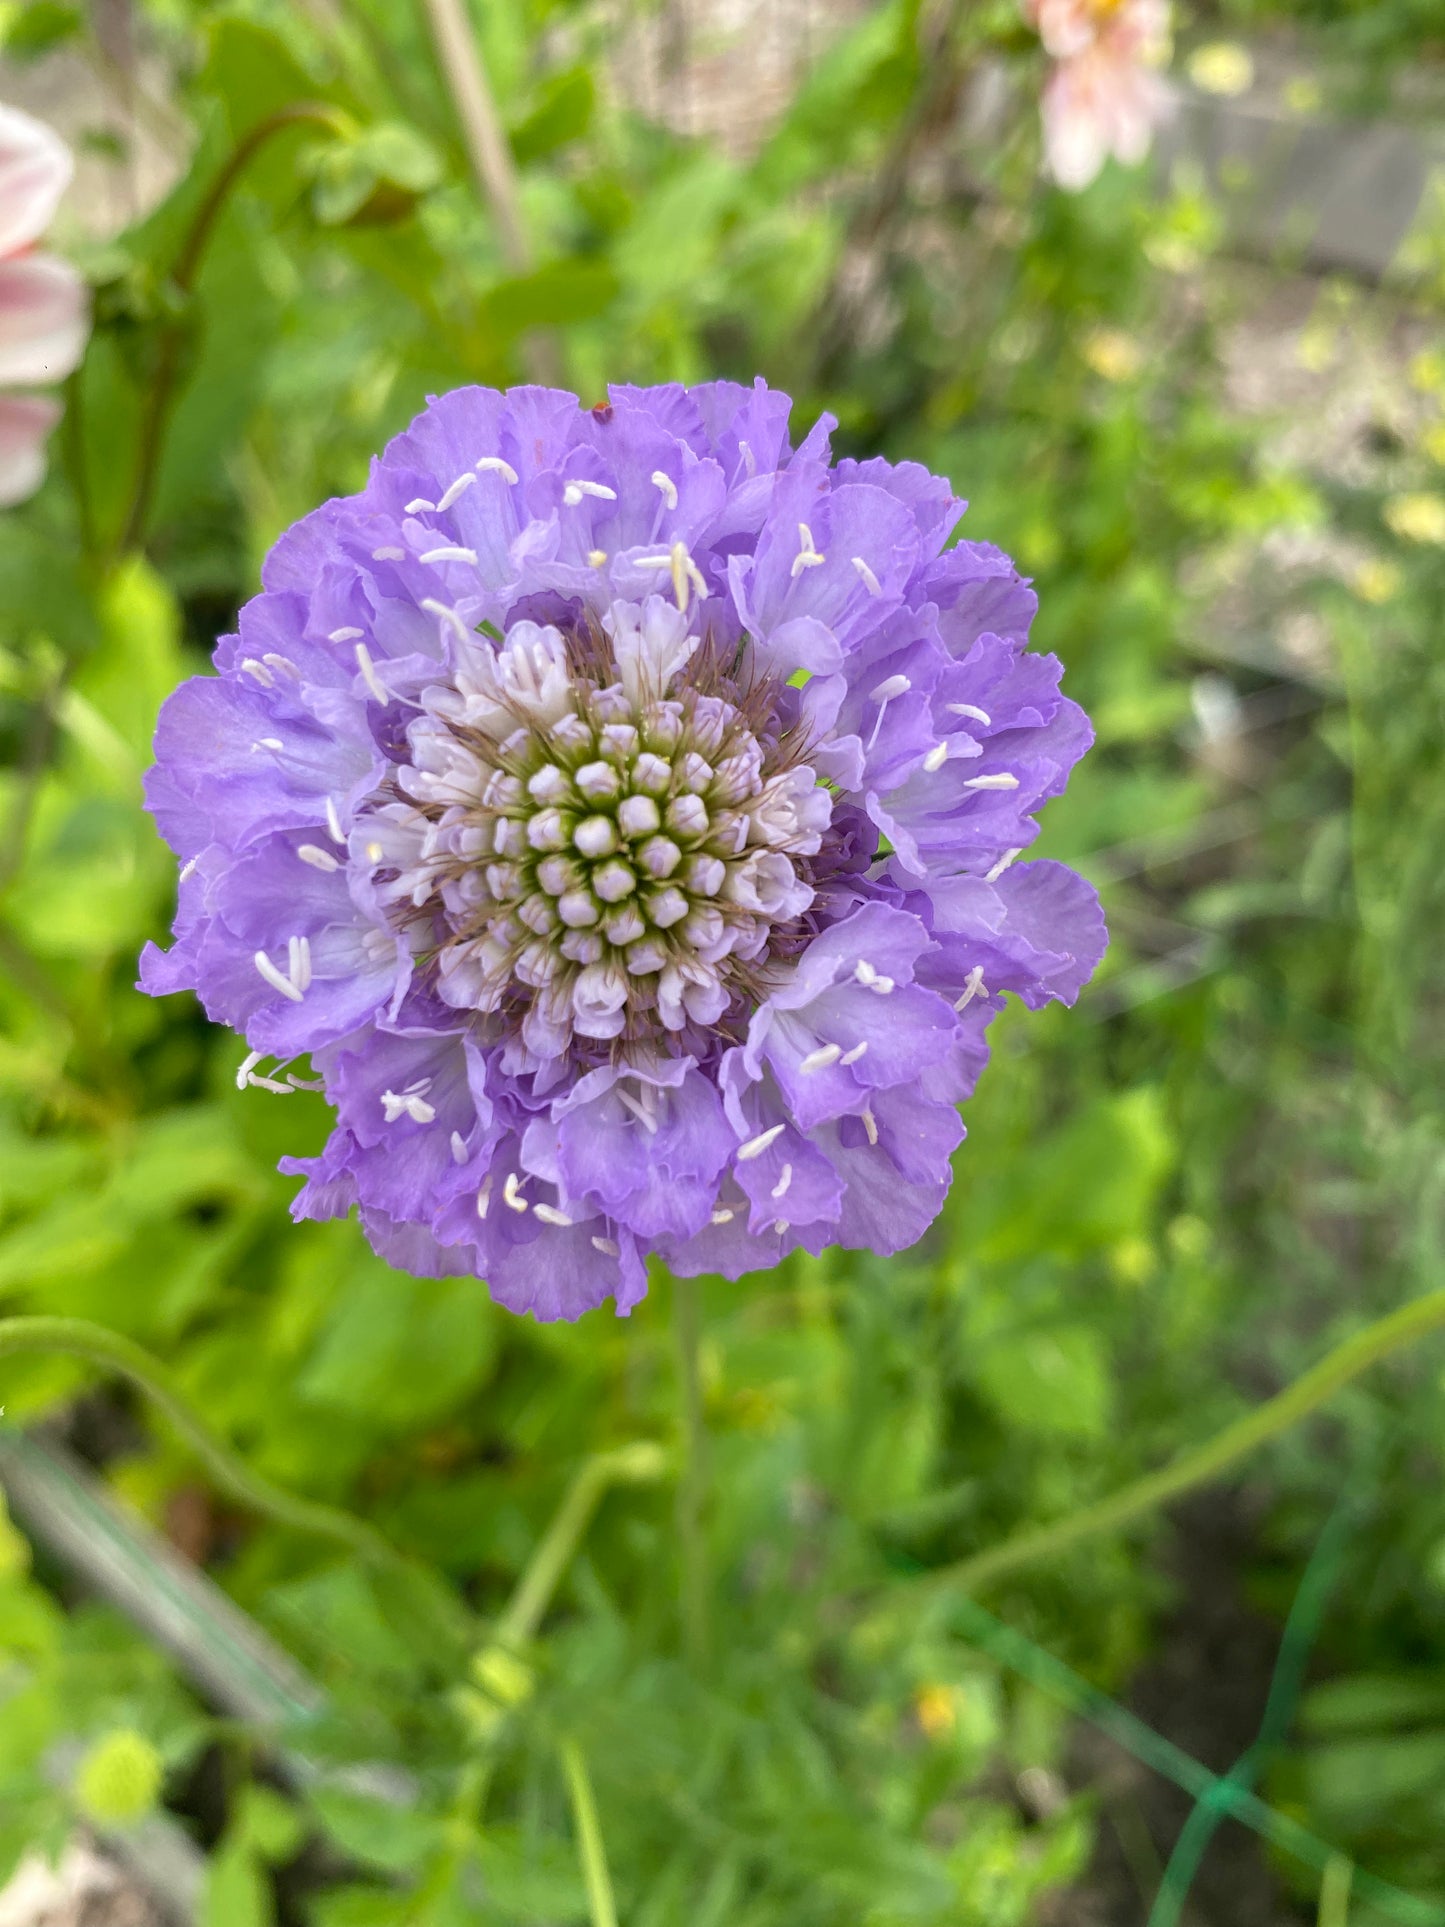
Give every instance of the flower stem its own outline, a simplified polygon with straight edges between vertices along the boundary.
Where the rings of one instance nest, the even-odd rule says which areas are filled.
[[[1317,1920],[1318,1927],[1348,1927],[1349,1902],[1354,1872],[1353,1862],[1343,1855],[1336,1855],[1326,1866],[1320,1890]]]
[[[701,1290],[696,1278],[679,1278],[674,1281],[674,1338],[676,1347],[682,1462],[677,1491],[676,1519],[681,1565],[681,1599],[684,1645],[689,1661],[699,1669],[706,1664],[710,1642],[708,1609],[709,1591],[705,1519],[708,1487],[708,1445],[701,1388],[700,1351],[702,1324]]]
[[[570,1739],[562,1743],[560,1751],[576,1828],[579,1857],[587,1892],[591,1927],[617,1927],[617,1917],[612,1887],[594,1795],[584,1755],[576,1742]]]
[[[1221,1431],[1214,1438],[1100,1502],[1053,1523],[1023,1532],[974,1556],[920,1576],[912,1585],[973,1593],[1018,1568],[1056,1555],[1095,1533],[1119,1529],[1221,1473],[1323,1405],[1334,1393],[1388,1354],[1445,1326],[1445,1293],[1445,1288],[1418,1298],[1353,1334],[1276,1396]]]

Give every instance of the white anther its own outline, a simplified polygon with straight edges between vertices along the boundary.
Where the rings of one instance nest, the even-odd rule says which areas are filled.
[[[903,673],[896,673],[883,681],[871,690],[869,700],[883,705],[908,692],[912,686],[910,678]]]
[[[452,482],[436,503],[436,512],[446,512],[465,491],[476,484],[476,474],[472,471],[465,471]]]
[[[891,994],[895,987],[895,980],[888,976],[880,973],[868,984],[867,988],[874,993],[880,995],[886,995]]]
[[[587,559],[589,566],[598,569],[604,567],[608,560],[608,552],[601,549],[594,549],[588,553]]]
[[[593,1248],[606,1257],[615,1258],[620,1257],[620,1247],[613,1241],[605,1237],[595,1235],[590,1238],[590,1242]]]
[[[1012,773],[1002,772],[964,779],[964,787],[977,790],[1007,791],[1016,789],[1020,786],[1018,777]]]
[[[309,940],[293,935],[288,940],[288,977],[299,992],[304,993],[310,982]]]
[[[619,1084],[614,1087],[618,1099],[631,1114],[635,1116],[650,1134],[655,1134],[658,1127],[658,1120],[645,1105]]]
[[[334,873],[341,867],[337,859],[329,852],[314,844],[306,843],[297,847],[296,853],[299,859],[323,873]]]
[[[870,1108],[865,1108],[861,1114],[861,1118],[869,1144],[876,1147],[879,1137],[877,1123]]]
[[[193,856],[183,865],[178,874],[178,885],[186,882],[195,871],[199,862],[199,856]]]
[[[242,671],[251,675],[263,688],[274,688],[274,678],[264,663],[254,658],[249,657],[242,660],[240,667]]]
[[[590,480],[580,479],[568,483],[564,490],[563,501],[566,506],[573,507],[578,506],[586,496],[609,501],[616,501],[616,492],[608,486]]]
[[[355,646],[355,655],[359,670],[369,690],[377,702],[383,706],[388,706],[390,699],[389,694],[378,678],[371,655],[364,642],[357,642]]]
[[[367,843],[364,848],[364,854],[368,862],[374,866],[380,864],[385,854],[383,845],[378,841],[373,840]]]
[[[258,950],[253,957],[254,966],[265,982],[292,1002],[301,1003],[303,996],[302,990],[274,964],[263,950]]]
[[[254,742],[251,746],[252,752],[262,748],[273,752],[278,752],[284,750],[284,744],[282,740],[274,737],[263,737]]]
[[[530,1208],[528,1202],[518,1195],[521,1181],[516,1170],[508,1174],[504,1184],[503,1199],[506,1206],[519,1213],[524,1213]]]
[[[266,652],[261,660],[275,672],[287,675],[294,680],[300,681],[300,672],[290,658],[278,652]]]
[[[946,704],[949,712],[980,723],[985,727],[991,727],[991,717],[988,712],[975,705],[959,702]]]
[[[334,643],[340,643],[357,640],[363,637],[365,632],[361,629],[353,626],[345,626],[328,633],[328,640]]]
[[[860,1060],[870,1047],[866,1040],[859,1043],[841,1056],[840,1063],[844,1066],[850,1066]]]
[[[791,566],[790,575],[792,579],[796,579],[804,569],[824,564],[825,556],[816,549],[811,531],[806,523],[799,522],[798,529],[800,548]]]
[[[236,1075],[236,1085],[239,1091],[246,1089],[252,1072],[257,1064],[261,1061],[265,1053],[258,1051],[251,1051],[245,1057],[238,1068]]]
[[[477,1194],[476,1203],[476,1214],[480,1220],[485,1220],[487,1216],[492,1185],[492,1177],[490,1172],[485,1178]]]
[[[422,610],[451,625],[462,642],[469,643],[473,640],[471,633],[455,608],[431,598],[422,598],[418,604]]]
[[[818,1048],[807,1054],[800,1062],[799,1071],[805,1074],[810,1074],[828,1067],[837,1062],[842,1057],[842,1047],[835,1043],[829,1043]]]
[[[984,983],[984,973],[981,965],[975,965],[966,976],[963,994],[955,1001],[954,1010],[961,1013],[979,996],[987,997],[989,994]]]
[[[444,545],[420,554],[419,561],[425,564],[435,564],[445,562],[460,562],[476,568],[479,558],[473,549],[459,545]]]
[[[338,812],[333,798],[327,795],[325,806],[325,813],[328,831],[334,841],[344,846],[347,840],[341,828]]]
[[[700,598],[706,600],[708,593],[708,585],[683,541],[674,541],[668,558],[677,606],[680,612],[685,614],[689,605],[690,589],[695,588]]]
[[[438,504],[425,497],[415,497],[404,506],[404,513],[411,515],[426,512],[433,512],[437,510]]]
[[[881,586],[875,574],[867,562],[861,557],[856,556],[851,558],[852,563],[870,596],[877,598],[882,595]]]
[[[394,546],[385,546],[372,551],[372,559],[378,561],[401,561],[406,559],[406,551],[402,548]]]
[[[543,1203],[538,1203],[533,1208],[534,1216],[543,1223],[561,1228],[570,1228],[577,1222],[558,1209]]]
[[[712,1211],[710,1221],[712,1225],[719,1226],[726,1225],[732,1221],[735,1215],[734,1211],[725,1207],[721,1207]]]
[[[298,1091],[320,1092],[325,1089],[324,1080],[317,1079],[313,1080],[302,1079],[288,1073],[286,1077],[286,1085],[289,1090]]]
[[[518,472],[504,459],[496,456],[487,456],[479,459],[473,466],[479,472],[496,472],[508,486],[515,486],[519,480]]]
[[[283,1083],[270,1077],[252,1073],[249,1082],[250,1087],[264,1090],[273,1094],[284,1095],[294,1094],[294,1087],[289,1083]]]
[[[793,1178],[793,1166],[786,1161],[783,1166],[779,1181],[772,1189],[770,1195],[774,1201],[780,1200],[790,1188]]]
[[[763,1154],[786,1128],[786,1124],[780,1123],[766,1130],[739,1146],[736,1155],[738,1161],[749,1161]]]
[[[660,470],[653,472],[650,478],[653,484],[661,493],[669,511],[676,510],[678,503],[678,494],[676,486],[669,476]]]
[[[453,1161],[459,1165],[464,1165],[468,1160],[468,1153],[466,1143],[459,1131],[453,1130],[450,1136],[450,1148]]]
[[[380,1094],[386,1124],[395,1124],[403,1115],[420,1125],[426,1125],[435,1120],[436,1110],[417,1092],[409,1091],[398,1094],[388,1090]]]
[[[934,773],[942,767],[949,757],[949,745],[945,742],[941,742],[925,755],[922,766],[927,773]]]
[[[997,880],[1013,863],[1022,853],[1022,846],[1007,850],[986,874],[985,881],[991,883]]]
[[[878,974],[875,968],[868,960],[860,958],[855,965],[854,977],[857,982],[865,987],[870,985],[876,981]]]

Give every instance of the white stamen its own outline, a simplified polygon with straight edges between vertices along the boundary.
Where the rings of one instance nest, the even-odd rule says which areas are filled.
[[[302,989],[301,979],[300,938],[293,934],[288,940],[288,963],[287,974],[291,981],[298,989]]]
[[[757,466],[755,457],[748,441],[739,439],[739,447],[748,476],[753,477],[757,471]]]
[[[860,958],[855,965],[854,975],[857,982],[865,986],[871,985],[877,978],[878,973],[875,968],[868,960]]]
[[[653,472],[650,479],[663,495],[668,511],[676,510],[678,503],[678,491],[672,479],[660,470]]]
[[[292,978],[303,995],[310,986],[312,979],[312,962],[309,938],[303,936],[296,940],[296,962],[291,971]]]
[[[503,1195],[504,1203],[511,1209],[523,1214],[530,1208],[528,1202],[518,1195],[521,1182],[525,1182],[515,1170],[508,1174],[504,1186]]]
[[[588,480],[582,479],[569,482],[564,489],[563,501],[566,506],[572,507],[579,506],[585,496],[611,501],[617,500],[616,492],[608,486]]]
[[[785,1234],[790,1228],[790,1221],[780,1218],[774,1221],[773,1229],[776,1234],[781,1235]]]
[[[244,1090],[247,1086],[251,1073],[256,1065],[262,1060],[264,1053],[260,1051],[251,1051],[246,1056],[238,1068],[236,1075],[236,1085],[239,1090]]]
[[[605,566],[608,560],[608,554],[605,550],[595,549],[588,553],[587,559],[589,566],[599,569]]]
[[[199,856],[193,856],[183,865],[178,874],[178,884],[186,882],[195,871],[199,862]]]
[[[425,497],[415,497],[404,506],[404,513],[411,515],[426,512],[433,512],[437,509],[438,504]]]
[[[870,691],[869,700],[884,704],[908,692],[912,687],[910,678],[902,673],[897,673],[887,678]]]
[[[508,486],[515,486],[519,480],[518,472],[504,459],[496,456],[480,458],[474,465],[477,472],[496,472]]]
[[[804,569],[824,564],[825,556],[816,549],[811,531],[807,524],[800,522],[798,526],[800,549],[791,566],[790,577],[795,580]]]
[[[414,1092],[396,1093],[388,1090],[381,1093],[385,1122],[390,1125],[398,1122],[404,1114],[419,1125],[429,1125],[436,1117],[435,1108]]]
[[[749,1161],[763,1154],[786,1128],[785,1124],[779,1123],[745,1142],[737,1148],[736,1156],[738,1161]]]
[[[658,1126],[656,1117],[640,1102],[619,1084],[614,1087],[619,1102],[641,1122],[649,1134],[655,1134]]]
[[[371,656],[364,642],[358,642],[355,646],[355,654],[359,670],[369,690],[377,702],[384,707],[390,703],[389,693],[378,678]]]
[[[1018,777],[1011,773],[1002,772],[994,774],[986,774],[964,780],[964,787],[977,790],[1007,791],[1016,789],[1020,786]]]
[[[837,1062],[842,1057],[842,1047],[835,1043],[829,1043],[818,1048],[807,1054],[800,1062],[799,1070],[806,1075],[828,1067]]]
[[[850,559],[871,597],[878,597],[882,595],[881,585],[868,563],[861,557],[856,556]]]
[[[325,805],[325,812],[328,831],[334,842],[344,846],[347,840],[342,830],[334,799],[328,794]]]
[[[459,1132],[455,1130],[450,1135],[450,1148],[453,1161],[460,1166],[468,1161],[468,1153],[465,1141]]]
[[[620,1247],[613,1241],[605,1237],[593,1235],[590,1240],[591,1246],[604,1256],[615,1258],[620,1256]]]
[[[472,636],[456,609],[431,598],[422,598],[419,603],[420,608],[433,616],[450,624],[464,643],[471,643]]]
[[[469,470],[456,477],[436,503],[436,512],[446,512],[465,491],[476,484],[476,473]]]
[[[844,1066],[850,1066],[860,1060],[870,1047],[866,1040],[859,1043],[841,1056],[840,1063]]]
[[[282,995],[291,1001],[301,1003],[303,996],[302,990],[273,963],[264,951],[258,949],[253,958],[254,966],[265,981]]]
[[[354,641],[363,637],[365,632],[361,629],[353,626],[339,628],[329,633],[328,640],[334,643]]]
[[[570,1228],[577,1222],[558,1209],[543,1203],[538,1203],[533,1208],[534,1215],[540,1221],[546,1224],[562,1228]]]
[[[252,752],[262,748],[274,752],[278,752],[284,750],[284,744],[282,740],[274,737],[264,737],[259,739],[251,745]]]
[[[319,1092],[325,1089],[324,1080],[316,1079],[312,1080],[302,1079],[288,1073],[286,1079],[286,1084],[289,1089],[299,1091]]]
[[[861,1116],[867,1138],[870,1146],[876,1147],[879,1137],[877,1123],[870,1108],[865,1108]]]
[[[956,1001],[954,1007],[956,1012],[962,1012],[979,996],[987,997],[989,994],[984,983],[983,967],[977,964],[971,970],[965,980],[965,987],[963,993]]]
[[[1003,855],[986,874],[985,881],[991,883],[997,880],[1013,863],[1022,853],[1022,846],[1005,851]]]
[[[298,846],[296,853],[299,859],[323,873],[334,873],[341,867],[337,859],[327,851],[314,844],[307,843]]]
[[[991,727],[991,715],[981,708],[967,703],[957,702],[946,704],[947,709],[952,713],[978,722],[985,727]]]
[[[423,1094],[430,1089],[434,1080],[428,1076],[414,1081],[405,1088],[405,1095]]]
[[[486,1220],[492,1184],[492,1177],[490,1172],[484,1180],[477,1194],[476,1205],[476,1212],[479,1219]]]
[[[706,600],[709,592],[707,583],[683,542],[679,540],[674,542],[667,558],[667,564],[670,569],[677,607],[681,613],[686,613],[689,604],[691,588],[695,588],[700,598]]]
[[[939,742],[924,758],[922,768],[929,773],[935,773],[949,758],[949,745],[945,742]]]
[[[378,561],[401,561],[406,559],[406,551],[402,548],[394,546],[385,546],[372,551],[372,559]]]
[[[242,671],[251,675],[263,688],[274,688],[274,678],[264,663],[254,658],[247,657],[241,662],[240,667]]]
[[[783,1166],[779,1181],[776,1186],[772,1188],[770,1195],[774,1201],[780,1200],[787,1192],[791,1185],[793,1177],[793,1168],[791,1163],[785,1162]]]
[[[458,545],[444,545],[421,554],[417,559],[424,564],[434,564],[444,562],[460,562],[476,568],[479,558],[473,549]]]
[[[889,976],[879,973],[867,987],[874,993],[880,995],[886,995],[891,994],[895,987],[895,981]]]
[[[266,652],[261,660],[275,672],[284,674],[295,680],[300,681],[300,672],[290,658],[278,652]]]
[[[721,1207],[712,1211],[710,1222],[717,1227],[730,1223],[735,1215],[734,1211],[725,1207]]]
[[[283,1083],[268,1076],[253,1074],[249,1080],[250,1087],[264,1090],[273,1094],[284,1095],[294,1094],[294,1086],[289,1083]]]

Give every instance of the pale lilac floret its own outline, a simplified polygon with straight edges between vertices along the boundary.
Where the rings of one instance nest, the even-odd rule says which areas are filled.
[[[183,866],[173,949],[145,952],[141,983],[155,994],[190,989],[249,1045],[237,1081],[277,1095],[320,1084],[337,1120],[322,1156],[284,1162],[305,1177],[297,1217],[358,1215],[377,1251],[417,1274],[474,1273],[510,1308],[569,1319],[609,1298],[624,1313],[644,1295],[650,1255],[679,1272],[740,1274],[835,1244],[889,1254],[916,1242],[939,1212],[1001,994],[1072,1002],[1104,950],[1105,931],[1093,889],[1061,864],[1020,860],[1037,833],[1035,816],[1091,740],[1084,712],[1059,694],[1059,662],[1026,650],[1035,597],[1003,554],[983,543],[945,547],[964,504],[917,464],[829,462],[827,417],[791,451],[787,399],[761,384],[616,389],[595,409],[560,391],[467,389],[435,401],[382,455],[361,495],[326,504],[280,539],[211,676],[183,684],[162,710],[147,800]]]

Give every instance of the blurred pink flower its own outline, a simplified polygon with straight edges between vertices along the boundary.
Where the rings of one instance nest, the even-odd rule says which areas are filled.
[[[1023,0],[1025,13],[1055,64],[1040,99],[1046,156],[1051,173],[1061,186],[1077,191],[1090,184],[1110,155],[1129,165],[1143,159],[1164,109],[1167,94],[1157,71],[1167,57],[1169,44],[1169,0]]]
[[[0,388],[51,383],[68,376],[81,357],[89,322],[83,284],[73,268],[56,258],[27,252],[49,224],[74,171],[70,151],[51,129],[18,109],[0,104]],[[60,414],[59,403],[45,396],[0,394],[0,506],[10,506],[34,492],[45,474],[45,441]]]

